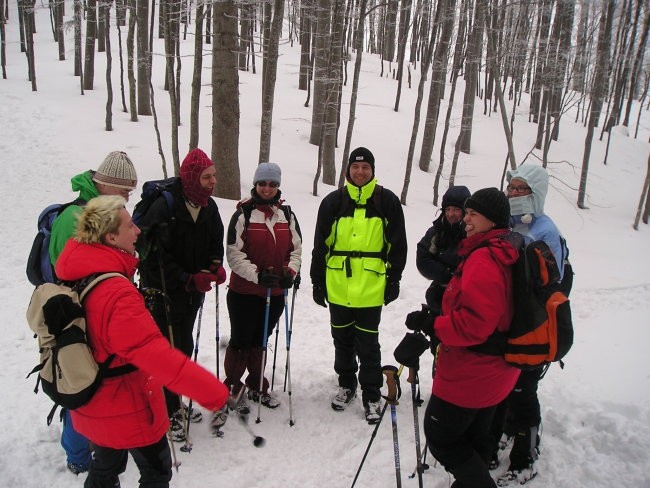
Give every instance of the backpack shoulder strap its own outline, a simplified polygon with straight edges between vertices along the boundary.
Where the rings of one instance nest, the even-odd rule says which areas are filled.
[[[81,283],[83,287],[79,294],[79,299],[82,303],[84,299],[96,285],[107,279],[115,277],[121,277],[127,279],[125,275],[115,272],[111,272],[107,273],[99,274],[89,276],[86,281]]]

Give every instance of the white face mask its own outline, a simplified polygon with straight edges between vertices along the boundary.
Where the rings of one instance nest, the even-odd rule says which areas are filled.
[[[518,197],[514,197],[509,199],[510,208],[512,216],[527,214],[534,214],[534,203],[532,194]]]

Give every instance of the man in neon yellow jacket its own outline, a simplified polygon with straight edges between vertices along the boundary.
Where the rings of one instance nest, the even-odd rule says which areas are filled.
[[[367,148],[359,147],[350,153],[346,185],[331,193],[322,200],[317,217],[310,275],[312,280],[314,302],[326,308],[329,301],[331,329],[335,351],[334,369],[338,376],[339,389],[331,404],[333,410],[342,411],[354,399],[358,383],[361,387],[366,420],[371,424],[380,421],[380,389],[383,383],[381,371],[381,353],[378,334],[382,308],[399,296],[399,284],[406,261],[407,245],[403,212],[398,197],[391,191],[378,185],[374,177],[375,163],[373,154]]]

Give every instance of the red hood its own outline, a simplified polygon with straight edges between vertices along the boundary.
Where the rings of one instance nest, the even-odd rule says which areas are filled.
[[[517,260],[518,254],[518,250],[513,247],[504,237],[509,231],[508,229],[495,229],[490,231],[473,235],[462,240],[457,251],[459,256],[466,257],[473,251],[479,247],[483,247],[488,246],[493,257],[505,265],[511,265]]]
[[[55,270],[56,274],[61,280],[72,281],[80,279],[95,273],[116,272],[123,274],[128,277],[133,277],[138,264],[138,258],[116,248],[97,243],[93,244],[86,244],[80,243],[74,239],[69,239],[56,263]]]

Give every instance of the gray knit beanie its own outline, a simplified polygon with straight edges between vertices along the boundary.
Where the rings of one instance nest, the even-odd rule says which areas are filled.
[[[255,184],[266,181],[275,182],[280,186],[281,180],[281,170],[278,164],[269,162],[265,162],[258,165],[254,175],[253,182]]]
[[[137,175],[134,166],[132,162],[125,152],[119,151],[113,151],[107,155],[103,162],[94,173],[92,178],[95,182],[109,186],[131,190],[137,186]]]

